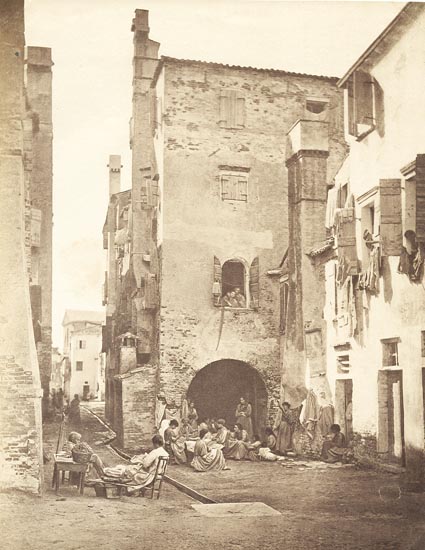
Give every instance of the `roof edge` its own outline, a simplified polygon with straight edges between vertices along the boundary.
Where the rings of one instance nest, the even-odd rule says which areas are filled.
[[[208,66],[216,68],[222,68],[245,71],[252,71],[266,73],[270,73],[277,76],[289,76],[309,78],[315,78],[330,81],[337,83],[340,78],[335,76],[318,75],[303,73],[292,72],[279,69],[263,68],[259,68],[248,66],[233,65],[222,63],[197,60],[183,59],[166,56],[161,56],[160,62],[157,67],[153,80],[155,82],[162,68],[165,63],[171,63],[191,65],[195,65]]]

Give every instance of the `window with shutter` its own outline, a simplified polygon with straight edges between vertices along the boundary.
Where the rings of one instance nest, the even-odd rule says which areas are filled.
[[[222,128],[235,129],[242,129],[245,125],[245,98],[240,92],[232,90],[223,90],[220,92],[219,105],[219,124]]]
[[[340,284],[344,281],[346,276],[357,275],[359,272],[359,264],[357,256],[356,241],[355,209],[350,207],[348,208],[344,208],[337,212],[336,237],[338,256],[339,272],[337,277]]]
[[[399,256],[402,248],[402,222],[401,199],[401,179],[384,179],[379,182],[380,204],[380,239],[382,246],[382,256]]]
[[[354,75],[355,112],[357,125],[370,127],[374,125],[373,78],[368,73],[361,71],[356,71]],[[358,128],[358,134],[362,134],[361,133],[362,128]]]
[[[238,201],[247,202],[248,196],[248,178],[246,173],[239,173],[223,173],[220,175],[221,191],[221,197],[223,201]]]
[[[258,309],[259,305],[259,296],[260,292],[259,285],[259,259],[257,256],[252,262],[250,268],[250,279],[249,283],[250,287],[251,303],[251,307],[254,309]]]
[[[363,71],[357,70],[347,82],[348,133],[360,139],[364,137],[377,126],[382,136],[383,119],[383,93],[381,88],[372,75]],[[378,116],[382,120],[377,120]]]

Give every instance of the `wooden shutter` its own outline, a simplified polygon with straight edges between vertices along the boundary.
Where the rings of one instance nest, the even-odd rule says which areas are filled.
[[[213,274],[213,303],[216,307],[221,305],[222,283],[222,267],[219,259],[214,255]]]
[[[245,98],[237,92],[235,92],[234,100],[235,118],[235,128],[243,128],[245,125]]]
[[[237,180],[238,188],[238,195],[237,193],[238,200],[243,201],[247,201],[247,196],[248,192],[247,185],[247,177],[245,176],[238,176],[238,182]]]
[[[355,112],[354,105],[354,77],[351,77],[347,82],[347,90],[348,112],[348,130],[349,134],[355,136],[357,135],[356,126]]]
[[[361,71],[356,71],[354,75],[354,94],[355,98],[356,122],[358,124],[373,126],[374,122],[373,93],[373,77],[368,73]]]
[[[252,262],[250,268],[250,278],[249,282],[251,298],[251,307],[254,309],[258,309],[259,305],[259,259],[257,256]]]
[[[225,127],[227,127],[229,122],[228,118],[229,116],[229,111],[228,107],[229,101],[229,92],[225,90],[222,90],[220,94],[219,103],[219,124]]]
[[[350,208],[344,208],[337,212],[337,236],[338,258],[339,262],[345,266],[344,271],[347,276],[359,274],[359,263],[357,257],[356,238],[355,210],[351,206]]]
[[[379,182],[380,198],[380,238],[382,245],[382,256],[399,256],[402,246],[402,223],[401,200],[401,179],[384,179]]]
[[[227,175],[222,175],[221,178],[221,195],[223,200],[227,200],[231,198],[231,177]]]
[[[415,179],[416,187],[416,235],[418,243],[425,243],[425,154],[421,154],[416,156],[416,181]]]
[[[229,128],[243,128],[245,124],[245,99],[238,91],[232,90],[223,90],[220,92],[219,105],[219,124],[224,127]]]

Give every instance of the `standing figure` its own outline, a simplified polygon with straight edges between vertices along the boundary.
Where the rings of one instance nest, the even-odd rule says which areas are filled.
[[[198,425],[197,420],[198,422],[198,415],[193,401],[190,401],[188,407],[188,416],[189,424],[193,430],[197,430],[198,429]]]
[[[290,403],[285,402],[278,408],[280,409],[276,418],[274,428],[277,437],[276,446],[276,451],[279,453],[284,455],[288,451],[292,450],[293,446],[292,439],[294,429],[296,421],[292,413]],[[300,409],[296,409],[297,412]]]
[[[187,462],[187,459],[185,451],[185,439],[180,434],[178,428],[179,424],[177,420],[174,419],[170,421],[169,427],[165,430],[164,435],[165,449],[169,455],[173,457],[177,464],[182,464]]]
[[[331,402],[326,398],[326,394],[323,390],[319,395],[319,414],[318,421],[317,425],[319,429],[322,436],[325,436],[329,433],[331,425],[334,423],[334,408]]]
[[[241,424],[243,429],[247,432],[248,440],[251,441],[253,434],[253,429],[251,415],[252,417],[252,408],[251,404],[246,401],[244,397],[240,397],[240,402],[237,406],[235,415],[236,417],[236,424]]]
[[[56,394],[56,410],[60,413],[58,414],[62,415],[64,407],[64,393],[61,387],[59,389]]]
[[[81,424],[80,401],[78,394],[74,394],[74,399],[70,402],[68,410],[68,419],[71,425],[79,426]]]

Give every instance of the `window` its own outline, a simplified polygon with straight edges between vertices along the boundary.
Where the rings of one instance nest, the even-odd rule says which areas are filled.
[[[235,258],[225,261],[222,266],[218,258],[214,256],[214,267],[212,292],[214,305],[219,306],[241,308],[250,308],[254,309],[258,308],[259,302],[259,263],[258,258],[254,258],[249,269],[244,261]]]
[[[84,340],[79,340],[79,349],[85,349],[86,347],[86,341]]]
[[[347,82],[348,108],[348,128],[349,134],[356,136],[359,141],[376,128],[381,136],[383,133],[383,91],[374,77],[365,71],[356,70]]]
[[[83,369],[83,362],[81,361],[76,361],[76,371],[82,371]]]
[[[248,196],[248,175],[246,172],[238,171],[222,171],[220,175],[220,189],[221,199],[224,201],[238,201],[247,202]]]
[[[390,367],[399,366],[398,349],[399,338],[393,338],[389,339],[381,340],[382,344],[382,367]]]
[[[347,374],[350,370],[350,359],[349,354],[341,354],[337,355],[337,373],[340,374]]]
[[[421,357],[425,358],[425,331],[421,331]]]
[[[219,105],[219,124],[222,128],[233,129],[242,129],[245,125],[245,98],[240,92],[232,90],[223,90],[220,92]]]
[[[306,103],[306,109],[311,113],[315,114],[319,114],[323,112],[327,107],[327,101],[313,100],[307,100]]]

